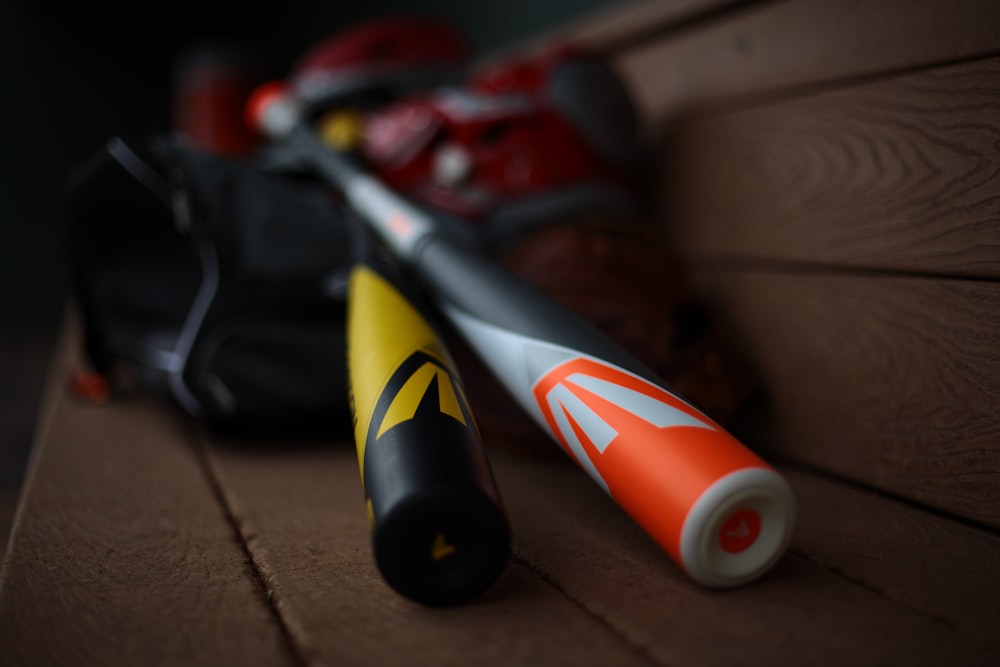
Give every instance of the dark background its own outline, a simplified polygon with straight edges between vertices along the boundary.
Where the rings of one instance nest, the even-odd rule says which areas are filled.
[[[2,199],[6,208],[0,219],[0,329],[7,337],[53,327],[61,316],[67,283],[61,190],[67,174],[113,135],[134,136],[168,127],[175,58],[187,47],[203,43],[235,43],[251,47],[263,71],[280,78],[309,46],[327,35],[366,18],[390,14],[421,14],[452,20],[463,32],[478,54],[526,38],[583,13],[611,4],[613,0],[506,0],[502,2],[472,2],[468,0],[368,0],[364,2],[298,2],[222,3],[188,0],[163,3],[90,2],[7,0],[0,4],[0,64],[4,93],[0,113],[3,128]]]
[[[183,0],[168,3],[79,1],[4,0],[0,4],[0,80],[3,86],[0,123],[3,144],[0,153],[0,308],[0,551],[2,555],[19,495],[51,351],[70,297],[66,219],[62,194],[68,175],[112,137],[135,138],[169,129],[173,71],[179,54],[204,43],[250,48],[263,77],[282,78],[309,47],[326,36],[365,19],[389,15],[421,15],[449,20],[464,33],[475,56],[517,43],[593,11],[616,4],[616,0],[504,0],[496,3],[471,0],[367,0],[363,2],[314,2],[265,0],[239,3]]]

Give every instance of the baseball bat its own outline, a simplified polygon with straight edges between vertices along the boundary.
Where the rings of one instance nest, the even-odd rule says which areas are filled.
[[[349,274],[347,290],[347,326],[348,372],[356,444],[376,564],[386,583],[405,597],[432,607],[463,603],[485,591],[502,572],[510,550],[510,531],[497,486],[455,365],[441,339],[411,297],[404,293],[389,266],[364,239],[368,232],[361,223],[354,225],[361,255]]]
[[[249,120],[273,139],[282,141],[321,177],[340,190],[350,206],[365,220],[393,253],[416,274],[436,300],[436,306],[527,413],[620,505],[694,580],[708,587],[732,587],[751,581],[770,569],[788,546],[794,522],[795,502],[789,485],[779,473],[710,418],[667,387],[665,382],[591,323],[502,268],[456,237],[442,218],[391,191],[349,156],[327,146],[319,139],[311,123],[302,119],[298,103],[283,84],[271,84],[257,90],[248,104]]]

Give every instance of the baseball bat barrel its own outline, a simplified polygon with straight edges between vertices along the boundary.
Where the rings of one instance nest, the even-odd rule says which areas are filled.
[[[425,241],[412,264],[437,301],[440,309],[523,409],[693,578],[706,586],[727,587],[745,583],[768,571],[787,547],[794,519],[794,499],[786,482],[774,469],[698,409],[667,388],[664,382],[591,324],[495,264],[441,237]]]
[[[456,367],[441,339],[412,300],[399,287],[384,264],[371,255],[356,264],[349,275],[347,331],[349,380],[357,451],[377,567],[388,584],[405,597],[432,607],[463,603],[485,591],[500,574],[508,558],[511,537],[499,492]]]

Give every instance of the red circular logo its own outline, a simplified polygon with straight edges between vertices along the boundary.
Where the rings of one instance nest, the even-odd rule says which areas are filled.
[[[751,509],[741,509],[730,515],[721,526],[719,533],[719,543],[723,550],[729,553],[739,553],[750,547],[759,535],[761,526],[761,519],[757,512]]]

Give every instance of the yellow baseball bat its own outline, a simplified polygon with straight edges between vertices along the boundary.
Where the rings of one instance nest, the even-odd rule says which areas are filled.
[[[456,605],[482,593],[500,575],[509,555],[510,537],[508,522],[487,456],[454,363],[441,339],[416,306],[391,277],[388,264],[369,253],[354,266],[349,277],[347,323],[348,365],[355,438],[377,566],[386,582],[403,596],[430,606]],[[361,223],[357,233],[368,234]]]

